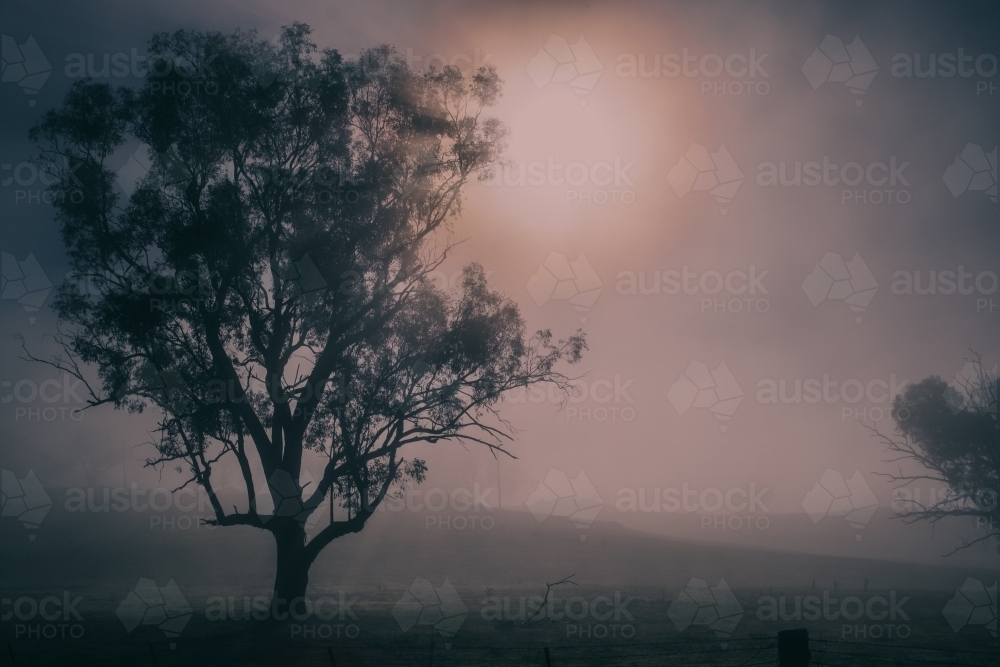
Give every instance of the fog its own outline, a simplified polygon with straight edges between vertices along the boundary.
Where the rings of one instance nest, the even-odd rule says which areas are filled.
[[[529,332],[550,328],[558,339],[583,329],[589,349],[566,373],[579,380],[570,396],[546,385],[506,394],[498,409],[517,431],[505,457],[470,442],[415,443],[405,456],[427,460],[427,479],[359,534],[339,539],[319,558],[312,586],[405,589],[414,577],[449,577],[456,587],[508,583],[545,592],[545,583],[575,573],[584,586],[634,586],[674,597],[692,576],[743,586],[831,586],[922,587],[951,593],[970,575],[992,584],[998,571],[996,539],[947,555],[990,529],[974,516],[908,523],[893,515],[941,496],[947,485],[919,479],[901,492],[891,474],[920,474],[914,462],[895,462],[877,433],[893,435],[892,400],[909,385],[935,375],[957,386],[977,352],[988,371],[998,362],[1000,222],[996,202],[998,48],[995,7],[987,3],[937,3],[385,2],[104,2],[79,4],[10,0],[1,9],[6,69],[11,45],[33,37],[52,69],[39,91],[28,95],[5,71],[0,110],[0,247],[5,255],[0,327],[0,466],[20,480],[34,473],[53,505],[43,522],[29,529],[4,512],[2,587],[73,587],[149,576],[207,590],[215,585],[270,593],[274,546],[248,528],[181,529],[152,511],[71,509],[69,499],[112,489],[175,490],[188,480],[188,470],[146,466],[159,413],[82,407],[86,397],[76,381],[26,357],[19,338],[37,356],[56,354],[54,292],[36,309],[15,290],[31,255],[54,287],[72,271],[27,131],[62,100],[84,65],[97,82],[139,88],[135,67],[155,32],[252,30],[269,41],[294,21],[312,26],[311,41],[354,59],[368,47],[390,43],[417,72],[452,63],[467,76],[479,65],[494,65],[503,83],[502,99],[488,111],[509,127],[504,166],[488,181],[471,180],[448,232],[457,245],[434,279],[455,292],[465,263],[481,263],[493,288],[516,302]],[[571,517],[532,512],[540,488],[569,484],[584,512]],[[846,482],[855,506],[878,507],[852,522],[814,503]],[[823,53],[861,46],[848,84],[823,70]],[[227,503],[246,509],[238,467],[220,464],[216,484]],[[322,478],[325,458],[307,451],[303,487]],[[991,153],[969,186],[953,165]],[[538,552],[518,535],[567,536]],[[111,169],[125,167],[137,140],[111,157]],[[163,515],[201,519],[211,513],[171,508]],[[923,71],[936,56],[936,77],[907,73],[908,61]],[[606,540],[619,545],[614,557],[594,552]],[[440,569],[434,563],[460,552],[469,556]],[[964,73],[948,76],[948,62],[958,62]],[[432,489],[447,506],[432,510]]]

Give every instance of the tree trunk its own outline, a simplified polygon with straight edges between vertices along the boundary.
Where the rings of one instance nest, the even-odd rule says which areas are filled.
[[[306,533],[303,526],[293,519],[276,518],[272,520],[284,522],[274,532],[277,550],[277,560],[272,605],[278,601],[285,610],[294,599],[305,597],[308,582],[308,572],[311,564],[305,556]]]

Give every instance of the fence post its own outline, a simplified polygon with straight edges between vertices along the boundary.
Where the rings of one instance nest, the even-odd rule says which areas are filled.
[[[433,667],[434,651],[434,638],[432,635],[431,640],[429,658],[429,664],[428,662],[429,667]]]
[[[17,667],[17,664],[13,650],[12,644],[8,641],[7,646],[11,661],[13,667]]]
[[[778,632],[778,661],[779,667],[808,667],[811,659],[811,652],[809,648],[809,641],[808,630],[803,628]]]
[[[550,655],[550,651],[549,647],[544,647],[544,651],[545,661],[546,667],[552,667],[551,659]]]

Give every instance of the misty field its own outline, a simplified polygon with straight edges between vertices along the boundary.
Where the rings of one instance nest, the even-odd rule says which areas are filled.
[[[167,665],[262,665],[288,661],[305,665],[546,665],[546,647],[552,665],[777,665],[776,634],[784,629],[807,628],[815,665],[990,665],[1000,656],[997,642],[981,624],[953,630],[942,612],[969,575],[990,585],[995,571],[810,555],[682,541],[628,530],[613,522],[596,521],[583,541],[572,522],[552,520],[541,526],[526,512],[495,511],[493,530],[481,532],[428,530],[422,516],[381,516],[368,532],[336,546],[320,564],[305,601],[292,609],[270,606],[269,574],[274,555],[254,532],[197,531],[177,534],[148,528],[148,518],[53,515],[49,531],[25,547],[22,534],[5,530],[0,552],[10,567],[3,570],[0,666],[98,664]],[[125,604],[145,582],[167,598],[165,617],[150,617]],[[572,582],[552,587],[544,607],[545,586],[573,574]]]
[[[0,664],[16,666],[98,664],[167,665],[265,665],[283,662],[306,665],[545,665],[547,647],[551,665],[631,665],[744,665],[777,664],[776,631],[802,626],[809,629],[814,665],[993,665],[1000,656],[996,641],[984,630],[956,635],[939,615],[948,596],[925,592],[904,593],[909,621],[841,623],[822,620],[815,622],[769,622],[757,619],[752,611],[763,596],[806,596],[816,591],[791,589],[733,591],[746,612],[734,633],[723,643],[709,628],[693,626],[679,634],[668,613],[672,601],[623,590],[623,594],[635,598],[626,607],[631,618],[596,620],[489,621],[482,618],[483,605],[473,601],[476,591],[459,591],[470,603],[468,616],[454,637],[446,639],[431,627],[416,627],[402,635],[391,609],[404,591],[360,591],[346,618],[297,622],[209,622],[198,609],[172,648],[163,634],[152,629],[124,639],[114,611],[87,611],[85,635],[79,639],[25,639],[24,632],[46,632],[45,624],[4,623],[4,638],[7,646]],[[93,603],[114,606],[114,600],[96,590],[87,592]],[[889,592],[873,591],[841,591],[838,596],[872,597]],[[604,592],[573,590],[572,594],[590,599]],[[494,591],[498,597],[526,595],[527,591]],[[883,635],[881,639],[864,638],[863,633]]]

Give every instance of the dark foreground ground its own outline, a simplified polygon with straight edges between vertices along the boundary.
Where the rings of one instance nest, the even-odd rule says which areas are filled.
[[[21,624],[14,619],[3,623],[5,645],[0,653],[0,665],[23,667],[58,665],[204,666],[213,665],[512,665],[629,665],[777,665],[776,632],[795,627],[809,628],[814,665],[1000,665],[1000,650],[995,639],[982,627],[967,627],[955,633],[940,613],[950,597],[946,594],[895,592],[908,599],[901,606],[907,618],[872,620],[771,621],[757,617],[767,596],[789,600],[814,594],[812,590],[774,589],[733,591],[744,612],[731,636],[719,638],[709,627],[693,625],[680,632],[668,614],[672,600],[655,599],[638,591],[621,591],[627,612],[616,618],[549,619],[527,622],[484,619],[484,591],[476,601],[472,591],[460,591],[469,611],[454,637],[444,637],[434,627],[417,625],[404,633],[391,612],[402,591],[358,592],[349,613],[326,620],[312,618],[284,623],[209,621],[197,607],[179,637],[168,637],[152,624],[126,634],[115,613],[81,605],[82,623],[41,620]],[[891,591],[837,591],[837,600],[855,596],[864,601],[879,596],[890,597]],[[590,600],[600,592],[575,590],[571,593]],[[493,591],[501,598],[509,594],[516,600],[518,591]],[[69,632],[79,638],[62,637]]]
[[[528,513],[498,512],[490,531],[429,530],[421,517],[385,517],[364,534],[331,547],[311,573],[310,612],[303,607],[296,618],[257,620],[242,617],[255,598],[267,610],[273,569],[273,547],[267,538],[255,532],[166,531],[143,518],[88,516],[71,522],[53,515],[30,542],[17,525],[0,530],[0,667],[88,665],[173,667],[281,665],[494,665],[525,666],[777,665],[776,633],[792,628],[808,628],[814,665],[881,665],[919,667],[934,665],[1000,665],[1000,649],[988,623],[995,618],[997,569],[940,559],[940,565],[828,556],[693,542],[640,533],[607,521],[593,524],[582,541],[579,527],[552,519],[540,525]],[[531,621],[547,584],[571,575],[574,583],[553,587],[550,611]],[[963,585],[976,600],[946,614]],[[141,592],[164,600],[122,606]]]

